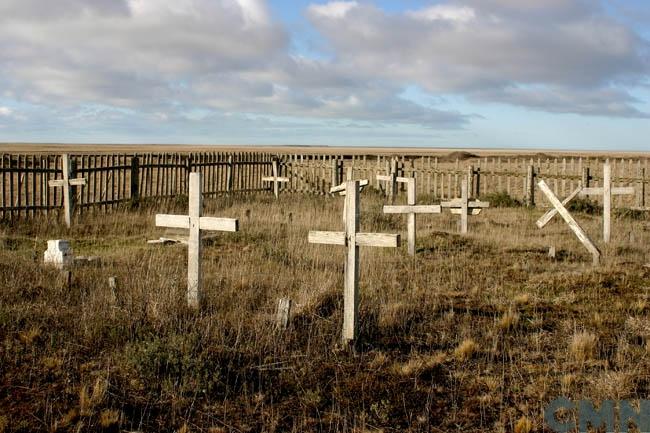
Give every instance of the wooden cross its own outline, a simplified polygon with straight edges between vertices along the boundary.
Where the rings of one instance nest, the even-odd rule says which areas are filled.
[[[480,214],[482,208],[486,208],[490,206],[489,202],[485,202],[477,200],[473,201],[469,201],[468,192],[468,178],[463,178],[461,186],[461,199],[455,199],[441,203],[441,208],[449,208],[452,214],[461,214],[461,225],[460,230],[461,234],[466,234],[468,231],[468,214],[476,215]]]
[[[187,301],[190,308],[199,308],[203,298],[202,289],[201,255],[202,245],[201,239],[203,230],[223,231],[234,232],[238,231],[238,219],[206,217],[201,216],[202,206],[201,173],[190,173],[189,180],[189,210],[188,215],[177,215],[157,214],[155,218],[156,226],[163,227],[189,229],[188,252],[188,278]]]
[[[408,253],[413,256],[415,255],[416,245],[416,214],[435,213],[441,213],[441,205],[416,205],[416,178],[397,178],[398,182],[407,182],[407,206],[393,205],[385,205],[383,208],[383,212],[393,214],[400,213],[408,215],[407,227],[408,237]]]
[[[262,182],[273,182],[274,196],[275,194],[276,200],[279,196],[279,189],[280,183],[288,182],[291,180],[286,177],[279,177],[278,161],[273,159],[272,164],[272,171],[273,175],[269,177],[262,177]]]
[[[86,185],[86,178],[72,178],[72,168],[69,156],[68,154],[62,154],[62,167],[63,179],[49,180],[48,185],[51,187],[63,187],[63,199],[65,222],[67,227],[70,228],[74,205],[73,199],[72,188],[74,186],[81,186]]]
[[[330,193],[337,193],[342,196],[346,196],[346,186],[347,182],[344,182],[336,186],[330,187]],[[364,187],[368,185],[369,183],[368,179],[359,180],[359,192],[363,191]],[[353,171],[352,167],[348,167],[347,172],[347,180],[348,182],[353,180]],[[342,218],[344,223],[346,223],[346,211],[347,201],[344,201],[343,214]]]
[[[557,211],[562,217],[581,242],[592,255],[594,265],[598,265],[601,253],[589,237],[571,215],[562,203],[544,181],[542,179],[537,185],[546,196]],[[540,223],[538,220],[537,224],[541,229]]]
[[[615,195],[631,195],[635,194],[635,187],[612,187],[611,180],[611,167],[608,159],[603,166],[603,186],[601,187],[582,188],[580,195],[603,195],[603,239],[607,244],[610,240],[611,234],[611,218],[612,196]]]
[[[387,175],[377,175],[376,178],[378,182],[383,181],[387,182],[386,189],[386,193],[390,198],[391,205],[394,203],[395,197],[397,190],[397,182],[399,182],[397,175],[397,160],[392,158],[391,163],[390,173]]]
[[[344,345],[352,342],[356,339],[358,330],[358,303],[359,295],[358,291],[359,269],[359,246],[398,247],[400,243],[400,234],[364,233],[359,233],[359,203],[360,181],[347,181],[346,186],[346,218],[345,231],[341,232],[319,231],[310,231],[308,235],[308,242],[316,244],[342,245],[347,247],[347,254],[344,275],[344,313],[342,333],[342,341]]]

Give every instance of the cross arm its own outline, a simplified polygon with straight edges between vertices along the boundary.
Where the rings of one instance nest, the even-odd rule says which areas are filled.
[[[59,187],[64,186],[65,182],[63,179],[57,179],[55,180],[50,180],[48,181],[48,185],[51,187]]]
[[[347,184],[343,183],[336,186],[330,188],[330,193],[335,193],[339,192],[344,194],[346,187],[346,185]],[[364,179],[359,181],[359,186],[362,188],[368,185],[369,183],[368,179]]]
[[[377,175],[376,178],[377,180],[384,181],[391,181],[395,178],[397,180],[394,175]]]
[[[262,181],[269,182],[289,182],[290,180],[289,178],[285,177],[262,177]]]
[[[87,185],[86,184],[86,179],[84,178],[74,178],[69,180],[70,185],[77,186]]]
[[[398,247],[400,244],[400,234],[368,233],[356,233],[356,245],[361,246],[386,247]],[[308,242],[315,244],[324,244],[345,246],[347,244],[345,232],[315,231],[310,231],[308,235]]]
[[[155,222],[156,226],[162,227],[190,229],[190,216],[180,215],[157,214],[155,218]]]
[[[553,208],[546,212],[542,217],[537,220],[536,224],[540,229],[544,227],[558,212],[557,208],[553,206]],[[564,207],[579,194],[583,189],[580,185],[568,196],[561,202]]]
[[[472,215],[478,215],[482,212],[482,208],[474,208],[468,207],[468,213]],[[450,212],[457,215],[462,214],[462,210],[459,206],[455,208],[450,208]]]
[[[632,195],[636,192],[634,187],[612,187],[611,190],[612,195]],[[581,189],[580,196],[591,195],[603,195],[604,191],[603,187],[587,187]]]
[[[418,214],[433,213],[441,213],[441,205],[383,205],[383,212],[387,214],[393,214],[414,213]]]
[[[238,223],[238,219],[225,218],[205,217],[200,217],[199,222],[199,226],[201,230],[223,231],[234,232],[239,231]]]
[[[440,203],[441,208],[451,208],[458,207],[462,206],[462,199],[453,199],[452,200]],[[489,208],[491,203],[475,200],[477,201],[468,201],[468,208]]]
[[[341,245],[344,246],[346,245],[346,241],[345,232],[318,231],[309,231],[308,236],[308,243],[319,244]]]

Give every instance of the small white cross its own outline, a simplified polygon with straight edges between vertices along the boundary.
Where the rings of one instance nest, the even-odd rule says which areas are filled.
[[[399,213],[408,215],[407,227],[408,235],[408,252],[411,256],[415,255],[416,245],[416,214],[437,213],[441,213],[441,205],[416,205],[416,178],[403,178],[399,177],[395,179],[399,182],[407,182],[407,205],[386,205],[382,208],[384,213],[398,214]]]
[[[201,173],[190,173],[189,180],[189,210],[188,215],[179,215],[157,214],[155,218],[156,226],[163,227],[189,229],[188,252],[188,282],[187,297],[188,307],[199,308],[203,298],[202,287],[201,257],[202,245],[201,239],[203,230],[237,232],[238,228],[238,219],[206,217],[201,216],[202,206]]]
[[[387,182],[386,190],[386,194],[390,197],[391,204],[394,203],[395,197],[397,190],[397,182],[399,182],[397,175],[397,160],[392,158],[391,163],[390,173],[387,175],[376,175],[377,182],[382,181]]]
[[[279,189],[280,183],[290,182],[290,179],[286,177],[280,177],[279,175],[278,164],[277,160],[272,160],[272,176],[268,177],[262,177],[262,182],[272,182],[273,184],[274,194],[277,200],[279,196]]]
[[[452,214],[461,214],[461,226],[460,230],[461,234],[466,234],[468,231],[468,214],[476,215],[480,214],[481,210],[490,206],[489,202],[485,202],[477,200],[473,201],[469,201],[468,192],[468,178],[463,178],[461,186],[461,199],[455,199],[441,203],[441,208],[449,208]]]
[[[68,154],[62,154],[62,167],[63,179],[49,180],[48,185],[51,187],[62,187],[63,193],[64,215],[66,226],[70,229],[74,204],[72,198],[73,198],[72,189],[73,186],[81,186],[86,185],[86,178],[71,178],[71,168],[70,159]]]

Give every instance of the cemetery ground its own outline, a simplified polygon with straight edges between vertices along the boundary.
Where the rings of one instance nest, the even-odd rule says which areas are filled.
[[[361,193],[361,230],[403,234],[401,248],[361,248],[360,333],[356,351],[340,348],[345,247],[307,244],[308,230],[342,230],[342,197],[281,194],[277,201],[270,195],[206,198],[204,215],[239,218],[240,232],[218,234],[204,243],[203,260],[205,307],[199,312],[189,310],[186,305],[186,245],[148,245],[146,240],[159,238],[165,230],[154,226],[155,212],[187,213],[187,200],[112,213],[76,215],[71,230],[57,216],[0,225],[0,431],[365,432],[479,432],[544,431],[543,409],[553,398],[638,399],[650,394],[650,262],[650,219],[641,213],[619,212],[614,219],[611,244],[601,242],[601,219],[585,199],[575,202],[573,214],[604,253],[600,267],[591,266],[591,257],[558,216],[541,231],[534,224],[544,211],[515,207],[490,208],[469,219],[469,235],[457,235],[457,214],[419,215],[416,257],[408,256],[405,246],[406,216],[381,213],[384,198],[370,190]],[[99,256],[102,261],[73,267],[70,283],[60,272],[41,263],[47,239],[68,239],[76,255]],[[275,312],[279,298],[290,298],[294,305],[287,330],[276,329]],[[418,197],[418,203],[433,203],[433,197]],[[109,288],[108,277],[116,277],[116,289]],[[549,246],[555,246],[556,258],[548,257]]]

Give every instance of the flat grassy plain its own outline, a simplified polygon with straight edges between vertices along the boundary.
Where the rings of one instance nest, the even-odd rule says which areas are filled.
[[[186,199],[107,214],[84,213],[69,230],[55,216],[0,226],[0,432],[57,431],[304,432],[544,432],[543,409],[553,398],[640,399],[650,394],[650,278],[650,218],[625,212],[614,219],[611,245],[600,243],[600,216],[576,212],[577,219],[603,250],[603,266],[591,267],[591,257],[559,218],[540,231],[534,223],[543,211],[520,208],[492,208],[471,219],[469,236],[456,235],[457,217],[447,214],[418,217],[418,253],[414,259],[406,254],[406,244],[397,249],[361,248],[360,340],[356,352],[340,348],[344,247],[307,244],[307,230],[342,230],[342,198],[283,194],[277,202],[269,194],[205,199],[205,215],[240,218],[240,233],[220,233],[205,245],[203,261],[206,307],[199,314],[185,309],[186,249],[183,245],[153,246],[145,244],[165,231],[154,226],[155,212],[186,213]],[[76,254],[101,256],[101,265],[74,267],[70,287],[57,270],[42,265],[46,239],[68,238]],[[361,230],[406,234],[405,216],[381,214],[382,197],[370,190],[361,194]],[[275,330],[274,311],[279,297],[289,297],[295,302],[294,315],[286,332]],[[117,276],[118,288],[113,294],[106,280]],[[557,247],[556,259],[546,256],[549,245]],[[432,203],[432,197],[419,197],[419,203]]]

